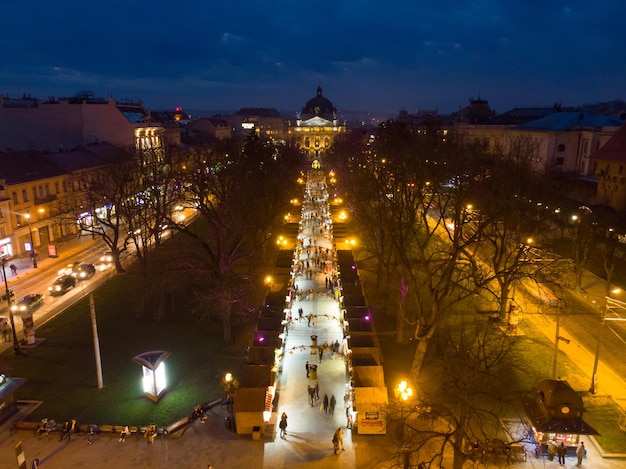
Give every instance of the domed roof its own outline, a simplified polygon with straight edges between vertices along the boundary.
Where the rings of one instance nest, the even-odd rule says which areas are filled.
[[[326,98],[322,95],[322,90],[321,86],[318,86],[316,96],[308,101],[302,110],[302,115],[325,116],[332,117],[336,110],[331,101]]]

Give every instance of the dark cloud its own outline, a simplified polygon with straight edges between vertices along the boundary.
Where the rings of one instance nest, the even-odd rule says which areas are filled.
[[[36,97],[66,96],[87,88],[101,96],[138,97],[153,108],[181,105],[191,108],[232,109],[248,106],[265,106],[297,110],[314,92],[316,85],[322,84],[325,94],[340,108],[395,112],[401,108],[437,108],[443,112],[453,111],[480,94],[501,112],[514,105],[546,105],[561,100],[567,105],[625,97],[626,57],[626,33],[621,24],[626,13],[626,4],[616,0],[603,1],[601,7],[585,0],[508,2],[484,0],[461,0],[323,1],[291,4],[278,0],[235,2],[159,2],[148,5],[140,0],[112,0],[99,4],[66,0],[54,2],[29,0],[5,4],[0,40],[3,55],[0,70],[0,92],[15,97],[27,92]]]

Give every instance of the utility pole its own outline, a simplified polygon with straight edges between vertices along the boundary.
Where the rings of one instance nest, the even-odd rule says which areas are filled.
[[[101,361],[101,357],[98,334],[97,327],[95,307],[93,292],[89,293],[89,301],[91,318],[93,338],[93,342],[95,359],[97,375],[98,389],[102,389],[104,387],[103,382],[102,368]]]

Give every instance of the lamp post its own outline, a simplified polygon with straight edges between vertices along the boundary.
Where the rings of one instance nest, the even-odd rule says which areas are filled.
[[[3,277],[7,299],[10,323],[12,329],[13,347],[15,355],[20,355],[21,353],[15,327],[14,321],[14,317],[12,313],[11,306],[11,297],[5,270],[6,260],[4,257],[2,260],[2,269]]]
[[[397,398],[399,402],[400,410],[400,424],[398,428],[398,439],[402,441],[404,433],[404,405],[407,400],[412,397],[413,393],[413,389],[409,386],[408,381],[402,380],[395,389],[395,393]]]
[[[594,394],[597,392],[599,359],[602,342],[603,338],[603,334],[607,321],[626,321],[626,318],[607,318],[607,315],[610,310],[614,308],[626,311],[626,303],[613,299],[608,296],[605,299],[605,306],[603,316],[601,322],[601,328],[598,336],[598,340],[595,353],[594,364],[592,374],[592,379],[590,389],[590,393]]]
[[[38,267],[36,259],[35,246],[34,248],[33,236],[30,219],[31,217],[30,213],[28,213],[24,215],[27,220],[29,233],[31,249],[31,255],[33,263],[33,268],[37,268]]]
[[[223,376],[221,381],[221,385],[225,393],[228,412],[229,412],[229,417],[225,421],[226,427],[229,431],[233,431],[235,429],[234,406],[233,407],[235,393],[239,385],[238,380],[234,377],[232,373],[226,372]]]

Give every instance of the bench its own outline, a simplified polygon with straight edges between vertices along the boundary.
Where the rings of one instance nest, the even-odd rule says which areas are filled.
[[[114,426],[110,425],[101,425],[97,426],[97,432],[100,434],[106,434],[109,436],[113,436],[114,434]]]

